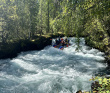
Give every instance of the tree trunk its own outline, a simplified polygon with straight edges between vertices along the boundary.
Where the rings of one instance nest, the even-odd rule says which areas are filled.
[[[49,0],[48,2],[48,21],[47,25],[48,23],[47,28],[47,32],[48,34],[50,29],[49,20]]]
[[[41,5],[41,26],[40,37],[42,34],[42,2]]]

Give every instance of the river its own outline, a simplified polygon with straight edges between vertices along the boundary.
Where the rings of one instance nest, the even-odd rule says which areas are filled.
[[[85,90],[89,91],[91,88],[91,82],[93,82],[88,80],[91,79],[93,75],[97,74],[98,71],[106,69],[107,65],[108,64],[104,63],[104,53],[98,50],[85,45],[85,43],[84,38],[81,38],[81,42],[80,44],[81,48],[78,53],[76,50],[75,52],[76,47],[77,47],[75,43],[75,38],[69,38],[72,45],[68,47],[63,50],[61,50],[51,47],[53,46],[48,46],[43,49],[44,50],[38,51],[32,51],[24,52],[20,53],[17,57],[12,59],[0,60],[0,93],[76,93],[77,90]]]

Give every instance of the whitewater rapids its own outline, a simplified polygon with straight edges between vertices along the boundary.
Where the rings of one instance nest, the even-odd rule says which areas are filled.
[[[84,38],[81,38],[81,42],[80,44],[81,48],[80,48],[79,52],[75,51],[75,50],[77,46],[75,43],[75,39],[77,38],[69,38],[72,45],[68,47],[63,50],[60,50],[51,46],[48,46],[43,49],[44,50],[38,51],[32,51],[24,52],[20,53],[17,57],[12,59],[0,60],[0,93],[76,93],[76,91],[81,90],[87,90],[87,91],[91,90],[91,82],[93,82],[88,80],[92,78],[93,74],[94,75],[101,69],[105,69],[107,66],[106,62],[105,64],[104,61],[104,53],[99,51],[99,50],[86,46],[85,43]]]

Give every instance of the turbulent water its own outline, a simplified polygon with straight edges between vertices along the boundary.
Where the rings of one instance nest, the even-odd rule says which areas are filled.
[[[81,44],[80,42],[81,50],[78,51],[80,52],[75,51],[76,47],[77,47],[75,44],[75,38],[69,38],[72,45],[67,48],[63,49],[65,50],[61,50],[51,47],[53,46],[49,46],[44,49],[40,51],[35,51],[23,52],[18,55],[18,57],[11,59],[4,60],[0,60],[0,93],[76,93],[77,90],[90,90],[91,88],[91,82],[93,82],[88,80],[92,78],[92,75],[96,74],[100,69],[104,69],[106,68],[106,64],[102,61],[104,61],[104,53],[101,52],[95,49],[89,47],[85,45],[84,38],[81,38]]]

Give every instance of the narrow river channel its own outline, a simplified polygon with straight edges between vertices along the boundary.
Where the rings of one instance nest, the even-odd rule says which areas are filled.
[[[38,51],[32,51],[24,52],[20,53],[17,57],[12,59],[0,60],[0,93],[76,93],[77,90],[85,90],[89,91],[91,88],[91,82],[93,82],[88,80],[91,79],[93,75],[97,74],[98,71],[106,69],[107,66],[105,62],[104,64],[104,53],[99,51],[99,50],[91,48],[90,47],[85,45],[85,43],[84,38],[81,38],[81,42],[80,44],[81,48],[78,53],[76,50],[75,52],[76,47],[77,47],[75,43],[75,38],[69,38],[72,45],[68,47],[63,50],[61,50],[51,47],[53,46],[48,46],[43,49],[44,50]]]

